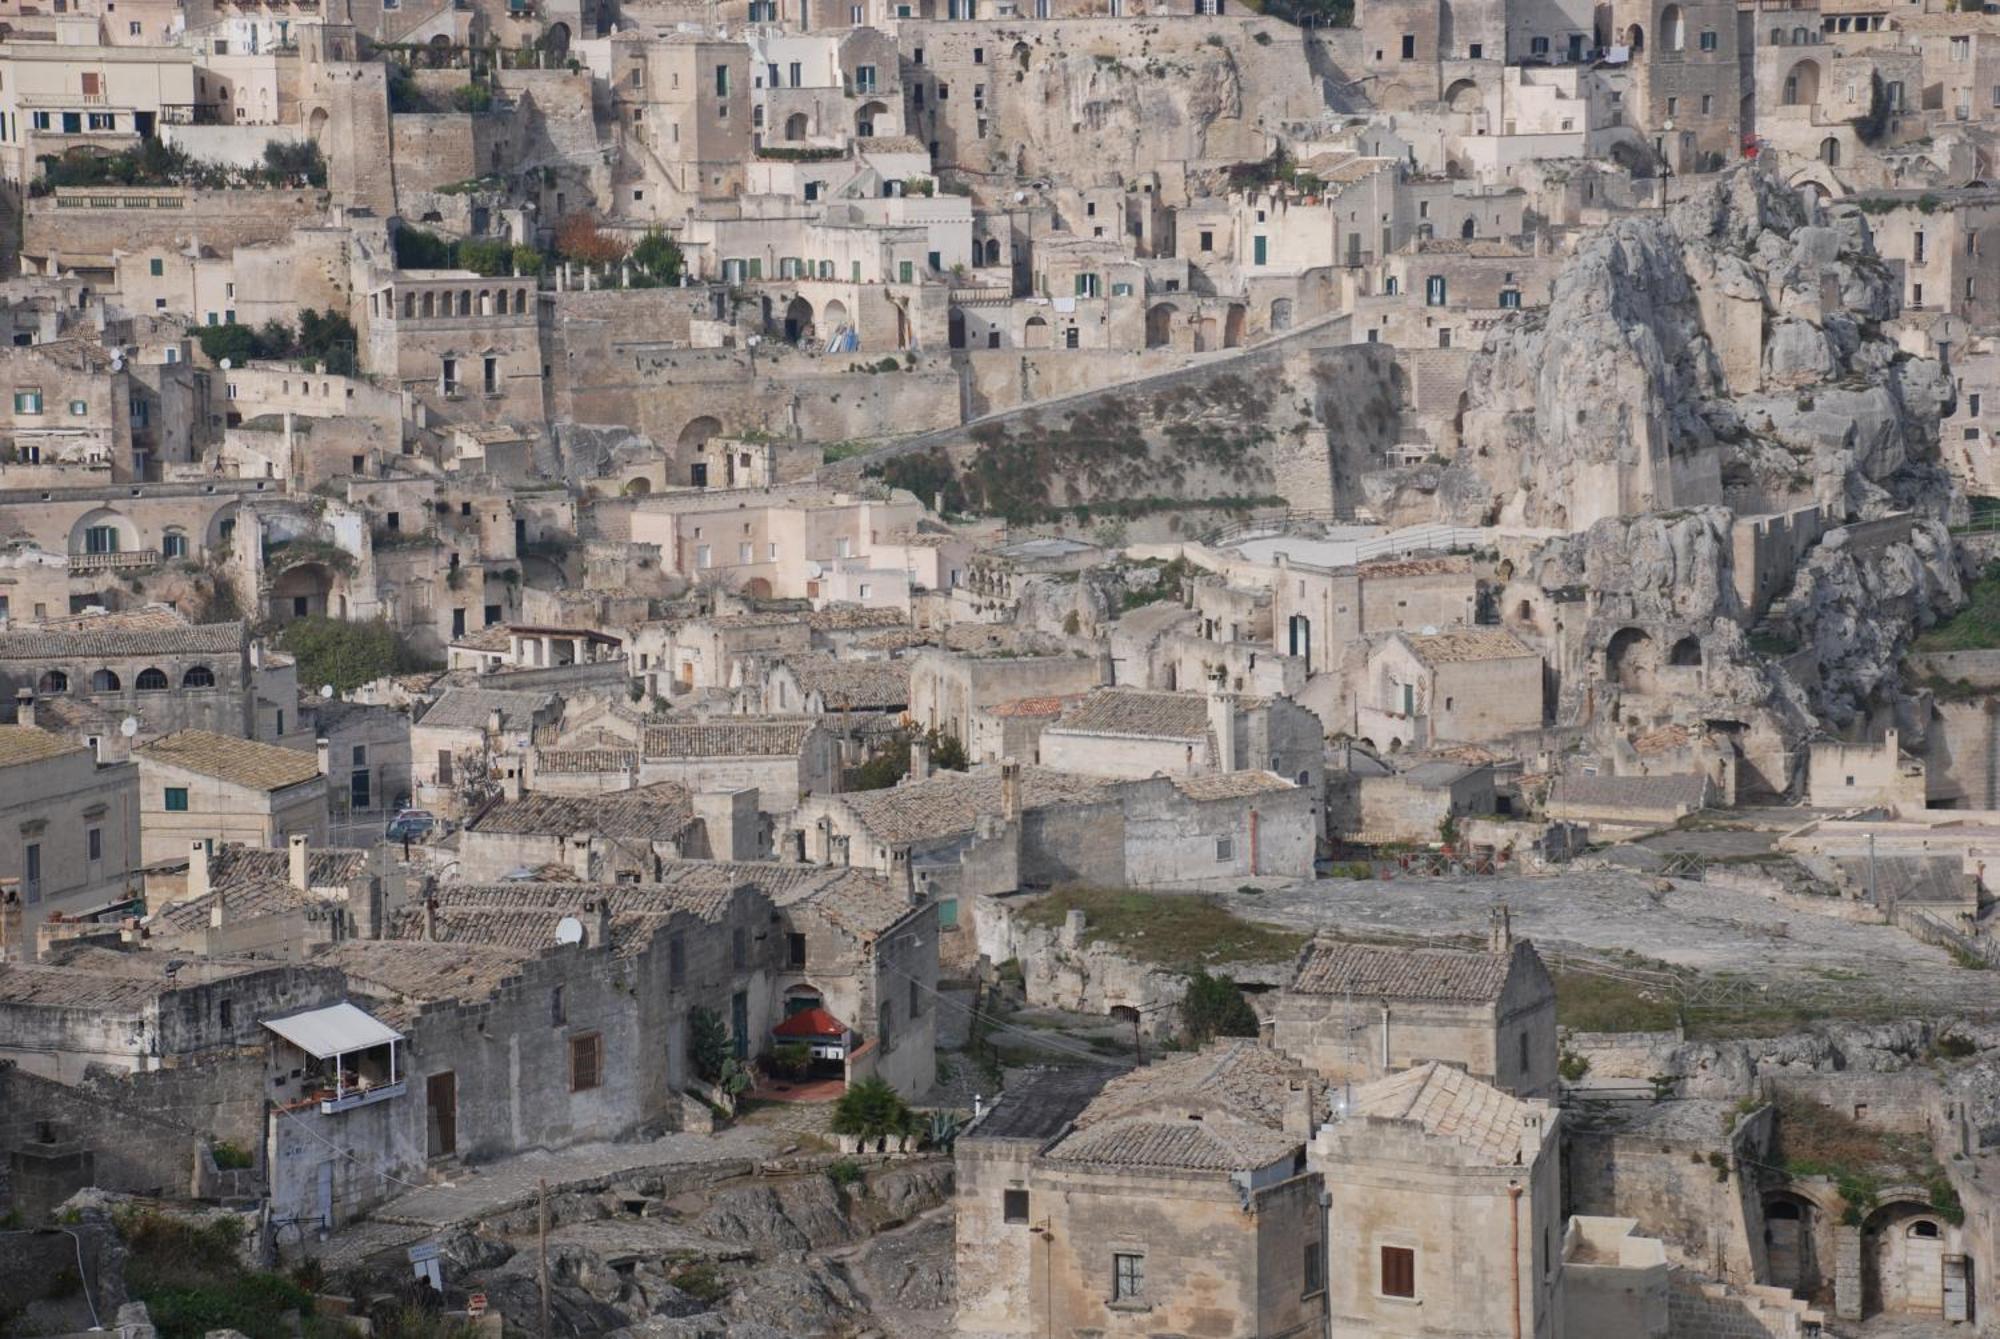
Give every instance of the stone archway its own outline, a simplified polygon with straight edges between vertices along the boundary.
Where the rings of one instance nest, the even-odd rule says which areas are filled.
[[[802,111],[789,116],[784,124],[783,135],[787,142],[796,142],[804,140],[808,132],[808,118]]]
[[[1820,1211],[1809,1199],[1786,1192],[1776,1192],[1766,1198],[1763,1209],[1768,1284],[1802,1297],[1813,1295],[1821,1285],[1815,1239]]]
[[[1669,653],[1669,664],[1676,667],[1698,667],[1703,664],[1702,651],[1698,637],[1691,634],[1680,639],[1673,644]]]
[[[722,426],[716,418],[704,415],[691,420],[684,426],[677,438],[676,459],[685,471],[688,485],[694,487],[706,487],[710,482],[708,475],[709,466],[704,454],[708,441],[722,432]]]
[[[1658,666],[1658,649],[1650,635],[1641,629],[1627,627],[1616,632],[1607,644],[1605,655],[1605,678],[1623,690],[1640,693],[1652,692],[1655,684],[1655,672]]]
[[[1461,79],[1452,83],[1445,91],[1444,100],[1448,108],[1453,112],[1463,114],[1479,111],[1481,103],[1480,91],[1475,81],[1468,79]]]
[[[802,296],[795,296],[787,306],[784,319],[784,337],[787,342],[797,344],[811,341],[814,332],[815,316],[813,305]]]
[[[1291,328],[1293,321],[1293,303],[1291,299],[1279,298],[1272,301],[1269,312],[1268,327],[1271,332],[1281,332]]]
[[[1045,349],[1050,347],[1050,331],[1048,322],[1043,317],[1036,315],[1029,318],[1023,326],[1022,344],[1025,349]]]
[[[1224,323],[1223,344],[1225,348],[1234,348],[1242,345],[1247,319],[1247,309],[1241,304],[1231,304],[1226,311]]]
[[[1884,1313],[1943,1317],[1945,1309],[1946,1259],[1955,1231],[1927,1201],[1899,1197],[1878,1207],[1862,1224],[1862,1316]]]
[[[1179,311],[1172,303],[1159,303],[1148,311],[1146,330],[1146,347],[1151,348],[1167,347],[1171,344],[1173,323]]]
[[[1789,106],[1815,106],[1819,100],[1820,70],[1818,63],[1811,59],[1804,59],[1795,63],[1785,76],[1782,92],[1782,104]]]
[[[287,568],[271,579],[267,613],[275,622],[287,622],[300,618],[336,615],[336,594],[340,578],[331,568],[320,562],[303,562]]]

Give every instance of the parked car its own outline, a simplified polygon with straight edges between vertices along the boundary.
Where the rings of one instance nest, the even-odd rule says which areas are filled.
[[[429,811],[418,809],[403,809],[386,825],[385,838],[391,841],[421,841],[437,829],[438,823],[436,816]]]

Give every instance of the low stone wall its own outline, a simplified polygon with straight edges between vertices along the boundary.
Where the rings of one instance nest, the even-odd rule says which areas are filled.
[[[1913,653],[1907,657],[1907,662],[1919,680],[1934,676],[1953,683],[1966,680],[1976,689],[1989,691],[2000,689],[2000,650],[1968,650],[1952,652]]]

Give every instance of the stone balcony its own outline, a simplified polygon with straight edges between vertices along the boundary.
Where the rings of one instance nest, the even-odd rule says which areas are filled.
[[[117,572],[146,570],[157,566],[162,559],[159,550],[147,549],[101,553],[72,553],[68,555],[68,567],[74,573],[112,571]]]

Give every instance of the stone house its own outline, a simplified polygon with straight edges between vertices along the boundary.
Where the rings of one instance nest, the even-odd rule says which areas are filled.
[[[1889,728],[1879,743],[1850,743],[1838,741],[1816,741],[1811,744],[1808,771],[1808,803],[1815,808],[1847,809],[1864,806],[1883,806],[1894,812],[1925,809],[1928,801],[1927,770],[1922,760],[1902,754],[1897,730]]]
[[[1412,843],[1426,845],[1438,840],[1445,821],[1490,815],[1496,811],[1495,773],[1492,765],[1465,763],[1446,758],[1432,758],[1382,775],[1362,774],[1350,780],[1356,797],[1356,824],[1340,834],[1360,844]]]
[[[117,911],[137,895],[132,873],[141,862],[139,769],[130,762],[99,765],[86,746],[28,725],[0,726],[0,869],[7,872],[0,898],[0,960],[32,960],[37,928],[50,915],[86,916]]]
[[[1321,1332],[1327,1304],[1324,1223],[1318,1178],[1307,1171],[1305,1146],[1327,1107],[1323,1081],[1255,1042],[1232,1039],[1122,1075],[1090,1093],[1090,1078],[1049,1073],[1009,1091],[970,1125],[957,1141],[955,1211],[959,1289],[955,1333],[980,1339],[1004,1336],[1066,1337],[1084,1330],[1107,1337],[1182,1334],[1307,1335]]]
[[[324,748],[332,813],[350,820],[392,816],[399,807],[406,807],[411,795],[411,720],[408,712],[384,706],[333,699],[309,702],[313,732]]]
[[[313,753],[197,730],[184,730],[164,737],[135,751],[139,772],[142,855],[146,863],[184,857],[193,839],[282,849],[291,835],[303,835],[316,845],[326,842],[328,815],[325,778]]]
[[[1497,910],[1492,940],[1486,952],[1358,944],[1316,939],[1302,950],[1290,983],[1275,994],[1271,1043],[1334,1082],[1360,1083],[1439,1059],[1521,1097],[1553,1096],[1558,1089],[1555,986],[1530,942],[1513,940],[1502,909]]]
[[[387,846],[362,849],[314,847],[303,834],[291,836],[283,852],[231,843],[212,848],[207,840],[191,840],[184,868],[155,865],[147,877],[147,916],[141,927],[149,947],[213,958],[309,959],[320,947],[352,939],[377,937],[404,893],[404,879]]]
[[[1552,782],[1545,810],[1549,819],[1588,824],[1592,829],[1633,832],[1667,827],[1706,806],[1714,795],[1713,783],[1703,774],[1621,776],[1577,770],[1563,773]]]
[[[1277,651],[1304,659],[1310,674],[1338,668],[1343,649],[1353,642],[1393,630],[1417,631],[1427,627],[1442,629],[1471,626],[1475,621],[1480,573],[1468,555],[1441,555],[1379,560],[1351,565],[1321,565],[1293,560],[1280,551],[1269,577],[1272,594],[1272,627]]]
[[[91,743],[101,759],[123,757],[132,744],[182,729],[198,729],[274,741],[300,724],[295,704],[281,723],[274,710],[259,733],[258,696],[282,705],[296,703],[296,674],[289,660],[280,666],[254,651],[244,623],[191,624],[173,612],[148,610],[0,631],[0,692],[6,700],[30,705],[35,723],[49,729],[75,724],[78,741]],[[128,715],[138,720],[138,731],[128,739],[117,728]]]
[[[788,657],[771,665],[763,675],[759,693],[761,710],[774,713],[839,714],[862,712],[901,714],[910,704],[910,667],[905,659],[844,659],[831,655],[809,654]]]
[[[412,795],[415,803],[453,816],[461,812],[469,795],[491,796],[502,793],[508,781],[517,781],[535,729],[557,723],[563,711],[563,700],[553,693],[476,688],[448,688],[415,720],[410,733]]]
[[[640,782],[673,781],[697,793],[755,790],[763,813],[785,814],[812,795],[830,795],[839,789],[840,739],[818,718],[810,716],[730,716],[685,718],[645,727],[638,764]]]
[[[1356,691],[1355,733],[1385,750],[1496,740],[1540,727],[1544,718],[1543,658],[1507,630],[1471,627],[1463,631],[1389,635],[1368,655],[1362,687]]]
[[[1085,693],[1105,681],[1106,668],[1098,658],[1079,655],[1021,654],[1009,646],[1003,653],[981,655],[975,651],[958,652],[928,647],[911,656],[910,715],[921,729],[935,729],[964,741],[970,734],[973,711],[1021,699]]]
[[[1334,1119],[1317,1130],[1307,1161],[1326,1194],[1325,1280],[1333,1334],[1381,1337],[1410,1334],[1412,1310],[1420,1306],[1423,1329],[1443,1333],[1560,1339],[1564,1332],[1561,1285],[1564,1237],[1558,1109],[1548,1102],[1518,1099],[1445,1062],[1433,1061],[1355,1087],[1334,1100]]]
[[[1272,771],[1312,790],[1324,782],[1324,731],[1316,715],[1285,698],[1104,688],[1090,693],[1039,734],[1040,760],[1049,767],[1111,777],[1188,776],[1252,769]]]
[[[536,793],[498,801],[467,821],[459,836],[460,877],[474,883],[501,881],[520,870],[535,871],[551,865],[571,870],[579,880],[592,883],[655,882],[661,862],[680,858],[691,828],[698,823],[688,790],[676,783],[664,782],[610,794],[579,797]]]

